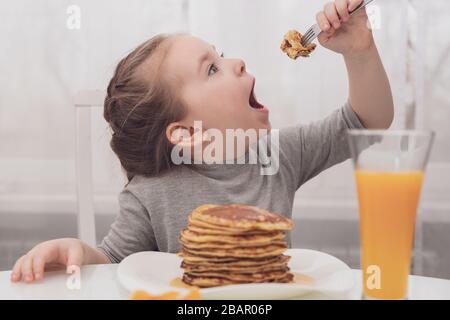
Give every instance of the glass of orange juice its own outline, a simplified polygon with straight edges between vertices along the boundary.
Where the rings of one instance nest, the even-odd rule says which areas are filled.
[[[361,251],[361,266],[363,277],[363,299],[407,299],[408,283],[414,238],[416,214],[426,167],[434,138],[434,132],[422,131],[349,130],[348,137],[354,165],[359,207]]]

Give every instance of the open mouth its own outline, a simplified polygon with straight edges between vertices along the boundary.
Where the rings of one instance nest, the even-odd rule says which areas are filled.
[[[254,90],[255,84],[255,80],[253,80],[253,84],[249,99],[249,105],[254,109],[264,109],[264,106],[260,104],[257,100],[255,96]]]

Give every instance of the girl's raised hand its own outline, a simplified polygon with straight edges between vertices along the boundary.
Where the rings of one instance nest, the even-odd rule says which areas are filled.
[[[354,15],[350,17],[350,12],[357,8],[361,4],[363,0],[335,0],[334,2],[330,2],[325,5],[323,11],[317,12],[316,19],[318,24],[323,32],[319,35],[318,39],[321,45],[333,51],[346,55],[357,55],[362,52],[366,51],[371,48],[374,42],[371,30],[368,23],[368,18],[365,9],[362,9]]]

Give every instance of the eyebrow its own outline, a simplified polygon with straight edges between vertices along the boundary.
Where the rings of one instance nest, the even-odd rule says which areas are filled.
[[[204,54],[200,57],[199,62],[198,72],[200,73],[202,67],[204,62],[207,60],[210,55],[210,52],[208,52]],[[213,45],[210,46],[215,50],[213,51],[216,51],[216,47]]]

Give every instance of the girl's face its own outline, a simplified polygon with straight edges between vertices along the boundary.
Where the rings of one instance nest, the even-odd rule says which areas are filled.
[[[169,79],[173,79],[178,92],[187,106],[187,117],[178,123],[189,130],[193,125],[194,121],[202,121],[202,126],[204,130],[213,128],[221,130],[225,135],[225,129],[265,129],[270,130],[269,111],[255,100],[253,90],[256,80],[251,74],[247,73],[245,64],[242,60],[226,58],[217,53],[214,47],[201,39],[191,36],[178,36],[173,39],[166,56],[163,69]]]

